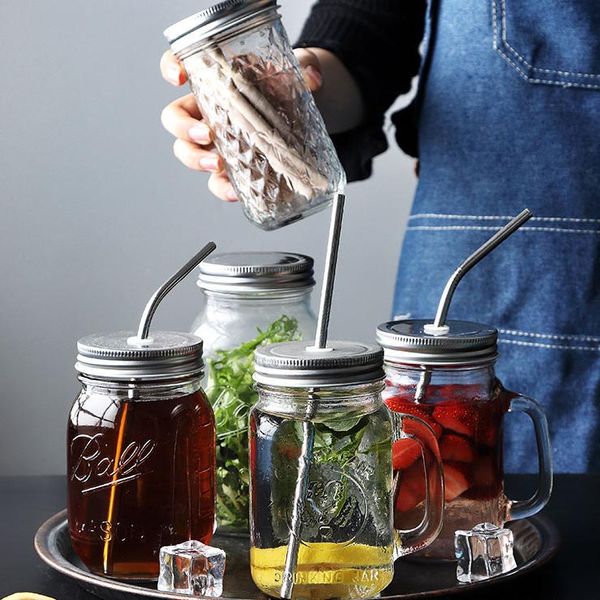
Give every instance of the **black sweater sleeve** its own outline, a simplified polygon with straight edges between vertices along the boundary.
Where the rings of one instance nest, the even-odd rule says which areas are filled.
[[[423,36],[426,0],[320,0],[314,5],[296,46],[302,47],[319,47],[332,51],[343,62],[355,79],[361,91],[365,105],[365,122],[354,130],[332,136],[349,181],[370,177],[373,157],[387,150],[387,142],[383,127],[385,113],[398,96],[410,90],[412,77],[417,74],[419,66],[419,44]]]

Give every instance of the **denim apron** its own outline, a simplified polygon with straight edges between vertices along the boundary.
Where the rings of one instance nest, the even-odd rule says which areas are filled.
[[[498,376],[507,388],[537,399],[545,407],[551,431],[555,470],[559,472],[600,471],[600,179],[600,3],[593,0],[431,0],[421,76],[416,102],[419,142],[420,180],[404,240],[395,294],[394,315],[432,318],[445,282],[457,265],[504,223],[527,206],[536,216],[470,272],[457,288],[449,313],[449,319],[470,319],[499,328]],[[537,470],[537,454],[532,428],[525,416],[509,415],[506,420],[506,471],[533,472]]]

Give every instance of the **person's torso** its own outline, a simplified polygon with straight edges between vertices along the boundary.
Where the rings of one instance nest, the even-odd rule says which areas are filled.
[[[558,452],[555,457],[559,471],[600,469],[599,425],[600,379],[600,209],[597,197],[600,185],[600,4],[587,0],[570,0],[559,3],[546,0],[434,0],[418,99],[420,180],[405,238],[394,304],[395,313],[422,318],[433,317],[444,283],[456,266],[506,221],[527,206],[536,215],[525,226],[466,276],[456,293],[448,317],[488,323],[500,328],[499,374],[508,387],[540,398],[547,408]],[[524,428],[517,426],[509,436],[513,448],[508,469],[531,470],[535,463],[534,443],[520,443]]]

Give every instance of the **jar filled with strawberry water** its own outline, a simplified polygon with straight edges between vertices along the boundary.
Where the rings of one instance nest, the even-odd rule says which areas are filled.
[[[444,470],[445,488],[444,526],[438,539],[420,555],[440,559],[454,559],[454,532],[459,529],[470,529],[481,522],[490,522],[502,527],[507,521],[531,516],[543,508],[550,496],[552,485],[551,449],[546,419],[543,410],[535,401],[505,389],[494,373],[497,356],[497,329],[481,324],[461,321],[447,321],[442,334],[438,331],[428,333],[428,322],[424,320],[401,320],[381,324],[377,330],[377,340],[384,347],[386,376],[385,404],[394,412],[413,415],[424,420],[437,436]],[[508,412],[524,412],[532,419],[537,442],[539,465],[539,481],[536,493],[528,500],[511,501],[505,496],[503,464],[503,420]],[[395,527],[401,530],[413,525],[415,519],[420,518],[425,500],[425,484],[419,450],[405,446],[393,449],[393,466],[399,487],[394,508]]]

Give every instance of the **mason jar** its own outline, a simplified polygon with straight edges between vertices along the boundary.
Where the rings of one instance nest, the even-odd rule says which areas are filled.
[[[289,224],[328,206],[337,193],[342,193],[345,185],[345,175],[321,116],[305,83],[300,68],[278,14],[276,0],[227,0],[180,21],[164,31],[174,53],[183,64],[202,115],[214,132],[214,143],[225,164],[225,170],[237,193],[246,216],[259,227],[270,231]]]
[[[420,555],[437,559],[454,559],[454,531],[470,529],[484,521],[502,527],[507,521],[528,517],[540,511],[548,501],[552,487],[552,465],[550,440],[544,410],[532,399],[505,389],[494,373],[497,354],[497,329],[481,324],[462,321],[447,321],[445,334],[428,334],[428,321],[410,319],[384,323],[377,328],[377,341],[384,347],[386,376],[385,402],[392,411],[411,414],[425,420],[437,436],[444,470],[445,488],[444,526],[438,539]],[[504,491],[503,450],[503,424],[506,414],[522,411],[532,419],[539,455],[538,489],[530,499],[521,501],[508,500]],[[397,466],[396,473],[403,502],[396,506],[396,525],[401,528],[411,523],[423,499],[420,494],[402,495],[402,488],[414,489],[423,478],[421,470],[408,460]]]
[[[67,438],[68,515],[69,532],[74,551],[92,573],[122,579],[155,579],[159,576],[159,548],[193,539],[209,544],[213,533],[215,517],[215,424],[212,410],[200,383],[203,375],[202,341],[194,335],[172,332],[152,332],[152,338],[143,346],[131,343],[134,333],[119,332],[103,335],[91,335],[79,340],[76,368],[82,388],[70,411]]]
[[[313,338],[316,327],[316,319],[311,308],[311,293],[315,283],[313,277],[313,261],[310,257],[298,254],[277,252],[246,252],[213,255],[201,263],[198,284],[205,294],[203,307],[193,326],[194,333],[203,339],[208,368],[207,394],[214,409],[217,423],[217,516],[221,534],[225,530],[248,531],[249,492],[248,437],[247,423],[250,410],[258,398],[252,380],[254,350],[262,344]]]
[[[394,531],[392,519],[395,488],[392,475],[392,445],[394,434],[392,415],[382,401],[381,393],[384,387],[383,356],[379,346],[337,341],[329,343],[327,350],[316,350],[300,342],[274,344],[257,348],[255,379],[260,398],[250,415],[251,517],[250,561],[252,578],[259,589],[270,596],[288,598],[373,598],[392,581],[394,557],[410,553],[432,541],[441,528],[443,486],[439,455],[433,463],[423,465],[433,473],[427,478],[429,498],[422,523],[409,531]],[[406,434],[399,422],[397,436],[416,439],[424,446],[435,445],[433,432]]]

